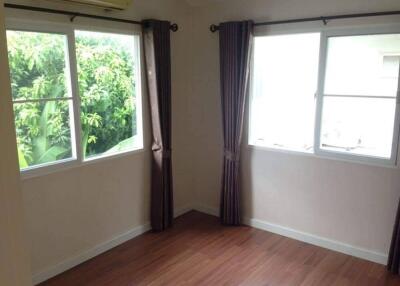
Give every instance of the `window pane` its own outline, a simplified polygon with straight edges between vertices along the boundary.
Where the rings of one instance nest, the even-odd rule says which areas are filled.
[[[69,115],[69,111],[73,103],[69,100],[63,100],[61,101],[53,101],[29,103],[18,103],[14,104],[14,109],[20,167],[22,169],[32,166],[49,163],[72,157],[70,124]]]
[[[78,67],[78,77],[81,102],[82,144],[85,158],[99,155],[110,154],[140,148],[142,143],[138,135],[137,120],[137,109],[140,108],[137,103],[136,84],[136,78],[138,71],[139,73],[135,47],[135,36],[81,31],[76,31],[76,48]]]
[[[14,100],[66,97],[70,95],[68,89],[69,74],[65,72],[66,68],[67,43],[65,35],[33,32],[15,31],[8,30],[7,34],[8,52],[11,76],[12,88],[12,95]]]
[[[314,97],[317,87],[317,82],[320,36],[317,32],[312,34],[300,34],[280,36],[255,37],[254,66],[250,121],[250,144],[304,151],[312,151],[314,129],[315,101]]]
[[[325,94],[340,95],[359,95],[382,96],[396,96],[398,84],[400,49],[400,34],[389,34],[387,35],[371,35],[334,37],[328,38],[328,52],[325,85]]]
[[[16,128],[20,168],[22,169],[38,165],[46,164],[73,157],[70,120],[70,111],[72,111],[72,101],[67,99],[48,101],[49,98],[63,98],[71,96],[69,86],[69,74],[67,66],[67,55],[66,36],[58,34],[17,31],[7,31],[8,50],[14,108],[15,124]]]
[[[360,98],[338,97],[325,97],[323,105],[321,140],[321,148],[328,150],[386,158],[391,158],[391,153],[394,126],[395,106],[396,106],[395,99],[379,98]]]

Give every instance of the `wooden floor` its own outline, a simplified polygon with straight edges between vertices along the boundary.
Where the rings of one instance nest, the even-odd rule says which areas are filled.
[[[171,285],[313,285],[321,286],[326,285],[358,285],[362,286],[379,285],[400,285],[400,278],[387,273],[384,266],[314,246],[249,227],[224,227],[219,224],[217,218],[196,212],[190,212],[177,219],[174,228],[164,233],[146,233],[40,285],[96,286]]]

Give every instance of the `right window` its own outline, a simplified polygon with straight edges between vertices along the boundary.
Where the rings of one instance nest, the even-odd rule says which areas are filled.
[[[399,115],[400,33],[390,28],[370,28],[366,30],[332,30],[316,33],[291,34],[255,37],[253,57],[249,119],[249,144],[268,148],[317,154],[322,157],[393,166],[397,164],[400,119]]]
[[[395,120],[399,77],[400,47],[400,34],[380,34],[378,35],[337,36],[327,38],[326,47],[325,74],[322,78],[320,89],[323,91],[320,100],[320,119],[319,142],[318,147],[320,151],[324,151],[358,156],[384,159],[389,160],[395,157],[397,150],[397,144]]]

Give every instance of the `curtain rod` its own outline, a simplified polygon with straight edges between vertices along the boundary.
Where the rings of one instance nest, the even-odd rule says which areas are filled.
[[[47,13],[65,15],[70,16],[70,21],[73,22],[76,17],[82,17],[109,21],[125,23],[139,25],[143,25],[143,21],[138,21],[123,19],[104,16],[95,15],[69,11],[59,10],[53,9],[22,5],[5,3],[3,7],[7,8],[23,10]],[[170,25],[170,30],[174,32],[178,31],[179,26],[175,23],[174,23]]]
[[[345,14],[339,15],[325,16],[305,18],[293,19],[285,20],[271,21],[256,23],[254,23],[254,26],[261,26],[272,25],[283,24],[296,23],[305,22],[322,21],[326,26],[329,20],[341,19],[356,18],[382,16],[396,15],[400,15],[400,11],[386,11],[384,12],[361,13],[359,14]],[[215,32],[219,30],[219,26],[214,24],[210,26],[210,31],[214,33]]]

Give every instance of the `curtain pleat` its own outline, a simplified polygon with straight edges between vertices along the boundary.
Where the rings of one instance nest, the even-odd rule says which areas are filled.
[[[170,34],[170,23],[166,21],[150,20],[145,20],[143,27],[144,48],[147,78],[147,83],[150,101],[152,129],[152,166],[151,189],[151,225],[153,230],[158,231],[164,230],[172,225],[173,217],[173,198],[172,175],[171,146],[171,67]]]
[[[220,216],[222,224],[231,225],[240,225],[241,214],[240,205],[240,188],[239,177],[240,155],[240,147],[243,130],[244,113],[249,77],[250,60],[253,24],[252,21],[244,21],[240,22],[229,22],[220,24],[219,37],[220,35],[220,63],[221,85],[221,100],[223,120],[224,155],[222,185],[220,203]]]

